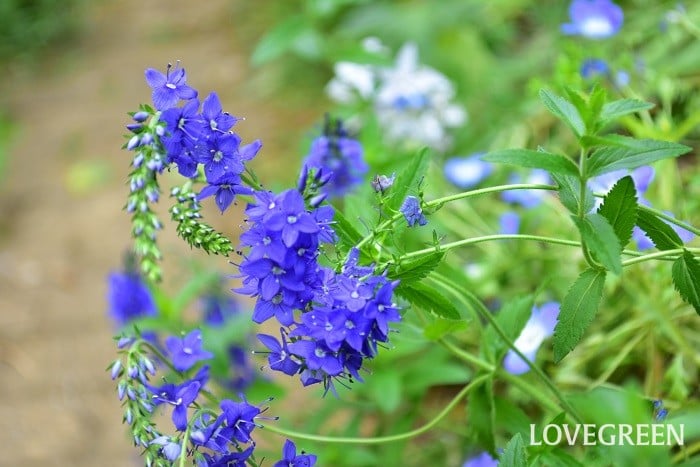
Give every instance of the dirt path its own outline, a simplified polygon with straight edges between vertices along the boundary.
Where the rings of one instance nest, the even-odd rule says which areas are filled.
[[[244,140],[263,138],[265,158],[297,148],[302,130],[279,131],[292,125],[299,130],[311,126],[319,114],[269,102],[262,107],[256,101],[255,74],[246,63],[249,44],[236,43],[235,22],[229,0],[202,2],[154,0],[148,1],[98,2],[88,13],[88,29],[76,45],[43,63],[37,76],[15,76],[0,83],[0,102],[21,129],[10,154],[9,172],[0,188],[0,434],[4,447],[0,465],[84,466],[110,466],[133,465],[139,459],[126,438],[113,385],[104,370],[114,355],[110,326],[105,317],[106,273],[117,266],[128,243],[128,218],[118,212],[125,198],[128,155],[120,150],[126,113],[150,98],[143,78],[144,67],[163,67],[168,60],[181,59],[188,71],[189,81],[204,94],[217,89],[226,110],[248,119],[237,126]],[[164,251],[189,251],[166,231],[162,241]],[[76,189],[75,177],[87,183],[86,189]],[[291,134],[296,140],[290,145],[287,141]]]

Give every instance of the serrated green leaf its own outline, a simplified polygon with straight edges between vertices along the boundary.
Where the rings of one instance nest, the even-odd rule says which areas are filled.
[[[600,114],[600,120],[609,120],[616,119],[625,115],[650,109],[654,107],[655,105],[651,103],[635,99],[627,98],[610,102],[604,105]]]
[[[601,300],[606,274],[604,270],[587,269],[579,276],[568,291],[562,302],[558,319],[553,338],[554,362],[560,362],[580,341],[585,331],[592,321],[598,309]]]
[[[548,110],[567,125],[574,133],[578,137],[584,136],[586,130],[585,123],[579,112],[574,105],[562,97],[552,93],[546,89],[542,89],[539,93],[541,99]]]
[[[437,315],[447,319],[458,320],[461,318],[459,311],[455,308],[454,304],[443,295],[433,288],[429,287],[421,282],[415,282],[406,285],[400,284],[396,289],[396,293],[409,301],[412,305],[417,306],[427,311],[431,311]]]
[[[533,296],[530,295],[521,297],[506,302],[495,316],[495,320],[511,342],[515,341],[519,336],[525,326],[531,315],[534,302]],[[489,326],[485,331],[481,346],[484,355],[486,359],[495,364],[500,362],[505,354],[508,347],[501,337],[497,334],[493,327]]]
[[[481,446],[491,453],[495,453],[495,441],[494,437],[495,419],[495,409],[493,391],[493,378],[488,378],[485,382],[473,389],[469,396],[467,407],[467,414],[469,430],[474,439],[475,443]]]
[[[612,227],[622,247],[626,246],[631,239],[633,229],[635,225],[637,217],[637,202],[635,185],[631,176],[626,176],[617,182],[604,198],[603,203],[598,210],[599,214],[606,218]]]
[[[390,211],[398,211],[406,196],[416,189],[422,178],[426,175],[429,165],[430,157],[430,153],[427,149],[423,149],[410,160],[408,164],[397,176],[395,182],[391,187],[386,205]]]
[[[559,187],[558,191],[560,200],[565,207],[573,214],[578,214],[581,182],[578,176],[572,176],[557,174],[550,174]],[[586,186],[585,193],[585,200],[584,211],[588,212],[594,207],[594,197],[590,189]]]
[[[591,154],[587,166],[586,174],[587,178],[622,169],[634,169],[660,160],[679,156],[690,151],[690,147],[676,143],[653,140],[645,140],[630,138],[609,138],[608,140],[616,144],[612,146],[601,146]]]
[[[252,64],[257,66],[274,59],[281,55],[295,44],[296,39],[302,36],[309,27],[304,17],[300,15],[295,15],[278,24],[263,37],[257,45],[251,56],[251,60]]]
[[[583,219],[573,216],[572,217],[578,228],[581,235],[582,239],[589,250],[599,262],[614,274],[619,275],[622,271],[620,242],[613,228],[605,217],[596,213],[586,215]]]
[[[562,155],[540,151],[524,149],[506,149],[491,152],[480,158],[484,161],[510,164],[522,167],[543,169],[551,173],[561,174],[565,175],[578,176],[578,168],[572,160]]]
[[[498,465],[502,467],[527,467],[527,461],[528,457],[522,437],[521,433],[518,433],[511,438],[500,457]]]
[[[683,254],[674,263],[672,269],[672,275],[674,286],[684,301],[692,305],[698,314],[700,314],[700,264],[690,251],[684,250]]]
[[[388,272],[388,277],[393,280],[400,279],[402,284],[408,284],[424,278],[440,264],[446,253],[441,251],[436,251],[412,260],[404,261],[397,265],[390,266]]]
[[[637,212],[637,224],[648,236],[659,250],[667,250],[681,248],[683,247],[683,242],[679,235],[674,231],[672,227],[652,213],[638,207]]]

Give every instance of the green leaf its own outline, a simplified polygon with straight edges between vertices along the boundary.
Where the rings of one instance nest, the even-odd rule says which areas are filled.
[[[592,321],[598,309],[601,300],[606,274],[604,270],[587,269],[581,274],[570,288],[562,302],[558,319],[553,338],[554,361],[559,362],[578,344],[586,329]]]
[[[637,217],[637,202],[635,185],[631,176],[626,176],[618,181],[604,198],[603,203],[598,210],[599,214],[606,218],[612,227],[622,247],[626,246],[631,239],[633,229],[635,225]]]
[[[525,326],[531,315],[534,302],[533,296],[530,295],[521,297],[506,302],[495,316],[495,320],[511,342],[515,341],[519,336]],[[490,362],[495,363],[500,362],[505,354],[508,347],[501,337],[497,334],[493,327],[489,326],[486,330],[482,342],[482,350],[485,356]]]
[[[458,321],[461,317],[460,313],[451,301],[441,294],[434,288],[428,286],[421,282],[414,282],[408,285],[400,284],[396,289],[396,293],[409,301],[412,305],[417,306],[427,311],[431,311],[441,317]]]
[[[434,341],[440,339],[446,335],[467,329],[467,322],[464,320],[458,320],[446,319],[438,317],[436,320],[425,325],[423,331],[426,338]]]
[[[398,211],[406,196],[416,189],[420,181],[426,174],[428,169],[430,158],[430,153],[427,149],[423,149],[410,160],[408,164],[397,176],[394,184],[392,185],[386,205],[393,212]]]
[[[409,261],[403,261],[399,264],[390,266],[388,272],[388,277],[393,280],[400,279],[402,284],[408,284],[424,278],[440,264],[446,253],[441,251],[436,251]]]
[[[473,389],[469,396],[467,407],[467,414],[468,420],[467,425],[472,436],[474,437],[475,443],[484,448],[491,453],[495,453],[495,441],[494,437],[495,421],[495,410],[493,390],[493,379],[489,378],[483,383]]]
[[[622,169],[632,169],[668,158],[677,157],[690,151],[690,147],[676,143],[661,141],[618,137],[606,139],[611,142],[615,142],[615,146],[604,146],[597,149],[592,153],[587,165],[587,178]]]
[[[501,454],[498,465],[502,467],[527,467],[527,458],[528,458],[524,443],[521,434],[517,433],[507,444],[503,453]]]
[[[640,208],[637,208],[637,224],[648,236],[659,250],[667,250],[681,248],[683,247],[683,241],[671,226],[650,212]]]
[[[389,368],[385,368],[380,372],[376,372],[371,379],[371,384],[368,380],[367,388],[378,408],[385,413],[390,413],[397,409],[402,399],[403,388],[400,371],[393,371]]]
[[[577,217],[573,216],[572,217],[578,228],[583,241],[590,251],[600,263],[615,274],[618,275],[622,273],[622,267],[620,254],[622,249],[618,238],[613,228],[606,218],[596,212],[585,216],[583,220]]]
[[[580,193],[581,182],[578,176],[573,176],[557,174],[551,174],[553,179],[559,187],[559,198],[563,205],[573,214],[577,214],[579,209]],[[585,200],[584,211],[588,212],[594,207],[594,196],[588,187],[585,188]]]
[[[607,103],[603,107],[600,116],[600,120],[612,120],[630,114],[650,109],[654,107],[654,104],[636,99],[626,98]]]
[[[683,254],[675,261],[672,267],[672,276],[674,285],[684,301],[692,305],[698,314],[700,314],[700,264],[690,251],[684,250]]]
[[[275,59],[294,46],[296,40],[303,35],[309,26],[303,16],[299,15],[295,15],[280,23],[267,33],[257,45],[252,54],[251,61],[256,66]]]
[[[340,241],[343,244],[348,248],[350,248],[360,242],[363,237],[340,211],[335,209],[333,229],[337,234]]]
[[[565,123],[574,133],[578,137],[584,136],[586,130],[585,123],[575,106],[570,102],[563,98],[543,88],[539,93],[540,97],[544,104],[550,112]]]
[[[507,149],[491,152],[480,158],[484,161],[510,164],[528,168],[536,168],[543,169],[551,173],[561,174],[565,175],[578,176],[578,168],[572,160],[562,155],[539,151],[524,149]]]

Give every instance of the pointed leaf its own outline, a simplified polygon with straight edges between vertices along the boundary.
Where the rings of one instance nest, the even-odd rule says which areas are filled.
[[[616,146],[604,146],[597,149],[591,154],[587,168],[587,178],[622,169],[634,169],[641,166],[648,165],[656,161],[668,158],[677,157],[690,151],[690,147],[676,143],[653,140],[642,140],[630,138],[615,138],[610,140],[617,142]]]
[[[554,361],[559,362],[576,346],[581,339],[585,331],[592,321],[598,309],[601,300],[606,274],[605,270],[586,269],[577,279],[571,287],[562,302],[560,312],[554,334],[553,339]]]
[[[400,279],[402,284],[408,284],[424,278],[439,265],[446,253],[439,250],[412,260],[404,261],[397,265],[390,266],[388,270],[388,277],[393,280]]]
[[[559,187],[559,197],[562,204],[573,214],[577,214],[580,196],[580,188],[581,184],[578,176],[573,176],[557,174],[552,174],[552,177]],[[594,207],[594,198],[590,189],[586,186],[585,193],[585,200],[584,211],[588,212]]]
[[[441,294],[434,288],[429,287],[421,282],[414,282],[409,285],[400,284],[396,289],[396,293],[409,301],[413,305],[434,313],[439,316],[447,319],[458,320],[461,318],[460,313],[451,301]]]
[[[604,198],[603,203],[598,210],[599,214],[606,218],[612,227],[622,247],[626,246],[631,239],[633,229],[635,225],[637,217],[637,202],[635,185],[631,176],[626,176],[618,181]]]
[[[683,242],[679,235],[674,231],[672,227],[649,211],[637,208],[637,224],[648,236],[659,250],[667,250],[681,248],[683,247]]]
[[[508,443],[500,456],[499,467],[527,467],[527,460],[528,458],[524,443],[521,434],[517,433]]]
[[[627,98],[607,103],[603,107],[600,116],[601,120],[612,120],[629,114],[646,110],[653,108],[655,105],[651,103],[635,99]]]
[[[340,211],[336,209],[334,215],[334,220],[333,229],[336,233],[341,243],[350,248],[360,242],[362,236]]]
[[[541,99],[548,110],[567,125],[574,133],[578,138],[585,134],[586,130],[584,121],[574,105],[565,99],[543,88],[539,93]]]
[[[423,149],[410,160],[408,164],[397,176],[395,181],[390,190],[389,198],[386,203],[387,207],[393,212],[398,211],[400,207],[407,195],[416,190],[418,184],[426,174],[428,169],[430,157],[430,153],[427,149]]]
[[[494,437],[495,421],[495,409],[493,389],[493,379],[489,378],[483,383],[473,389],[469,396],[467,407],[467,414],[469,431],[475,439],[476,443],[484,448],[491,453],[495,453],[495,441]]]
[[[537,151],[525,149],[506,149],[491,152],[480,158],[484,161],[495,162],[516,165],[522,167],[543,169],[551,173],[556,173],[565,175],[578,176],[578,168],[572,160],[559,154],[555,154],[542,151]]]
[[[618,275],[622,273],[622,267],[620,254],[622,249],[616,233],[606,218],[596,213],[586,215],[583,220],[573,216],[572,217],[578,228],[581,235],[582,239],[590,251],[600,263],[615,274]]]
[[[674,286],[685,302],[691,304],[699,315],[700,313],[700,264],[690,251],[685,250],[682,255],[674,263],[672,269],[672,275]]]

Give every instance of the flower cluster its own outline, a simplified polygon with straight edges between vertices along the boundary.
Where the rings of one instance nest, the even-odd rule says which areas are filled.
[[[267,192],[256,192],[255,201],[245,210],[251,227],[241,237],[242,245],[249,249],[239,267],[244,285],[236,291],[257,298],[252,319],[259,324],[273,317],[282,325],[281,342],[269,335],[258,335],[259,339],[269,350],[270,368],[290,375],[299,374],[304,385],[322,382],[326,389],[334,389],[332,380],[340,378],[361,379],[358,373],[364,359],[375,356],[378,342],[387,342],[390,323],[401,319],[392,298],[397,282],[391,282],[383,275],[375,275],[372,267],[358,266],[359,251],[352,251],[340,274],[319,264],[320,246],[335,241],[335,233],[331,226],[334,211],[330,206],[306,207],[302,193],[296,190],[288,190],[278,195]]]
[[[362,181],[369,168],[363,158],[363,150],[361,144],[347,133],[340,120],[333,120],[327,116],[324,128],[323,135],[313,141],[309,153],[304,161],[305,167],[317,169],[319,173],[331,174],[329,180],[321,187],[321,191],[330,199],[343,196]]]
[[[213,92],[209,94],[200,107],[197,91],[186,84],[186,74],[185,69],[169,65],[165,74],[151,68],[145,71],[146,80],[151,88],[154,106],[160,113],[155,116],[162,133],[161,141],[164,151],[166,164],[174,163],[181,175],[189,178],[196,177],[201,163],[207,184],[198,195],[199,200],[214,195],[217,206],[223,213],[239,194],[252,194],[251,190],[243,185],[241,176],[245,169],[244,164],[255,156],[261,147],[261,142],[257,140],[247,145],[241,145],[241,138],[230,130],[238,120],[223,110],[218,95]],[[186,101],[183,106],[176,107],[180,100]]]
[[[442,151],[447,149],[452,144],[447,130],[463,125],[467,115],[464,108],[452,102],[455,92],[453,85],[444,75],[434,69],[419,63],[417,46],[413,43],[407,43],[399,50],[393,67],[384,67],[345,62],[338,62],[335,67],[336,75],[327,87],[328,94],[337,102],[350,103],[358,98],[372,103],[378,120],[388,141],[413,146],[424,145]]]

